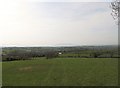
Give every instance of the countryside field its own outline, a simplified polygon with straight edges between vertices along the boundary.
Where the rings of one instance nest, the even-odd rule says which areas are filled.
[[[2,85],[2,62],[0,62],[0,88]],[[0,59],[1,59],[1,58],[0,57]]]
[[[43,86],[113,86],[117,85],[118,77],[117,59],[115,58],[59,58],[51,59],[39,58],[35,58],[35,60],[16,61],[5,62],[4,61],[2,65],[3,75],[3,86]]]

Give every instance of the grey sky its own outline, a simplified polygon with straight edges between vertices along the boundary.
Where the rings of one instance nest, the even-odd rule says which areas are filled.
[[[53,45],[51,46],[58,45],[108,45],[117,44],[118,42],[118,31],[117,26],[114,21],[111,15],[110,16],[111,10],[109,7],[109,3],[105,2],[37,2],[39,1],[33,2],[27,2],[29,1],[23,2],[18,2],[12,1],[14,2],[6,3],[6,6],[3,6],[4,8],[0,17],[2,19],[0,29],[0,43],[4,46],[46,46]]]

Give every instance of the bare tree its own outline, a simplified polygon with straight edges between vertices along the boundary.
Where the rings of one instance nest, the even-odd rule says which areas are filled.
[[[120,11],[119,13],[120,9],[120,0],[113,0],[115,1],[111,2],[110,6],[112,9],[111,15],[112,15],[117,24],[120,24]]]

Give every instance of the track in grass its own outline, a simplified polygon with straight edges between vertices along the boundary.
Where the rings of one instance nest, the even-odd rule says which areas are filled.
[[[43,86],[113,86],[117,85],[117,81],[118,76],[117,59],[113,58],[101,58],[97,59],[93,58],[64,58],[48,59],[39,59],[39,58],[35,60],[22,61],[4,62],[3,63],[3,86]]]

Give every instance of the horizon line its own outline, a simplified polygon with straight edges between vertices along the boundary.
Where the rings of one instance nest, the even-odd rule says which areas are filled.
[[[18,46],[14,45],[10,46],[0,46],[1,47],[73,47],[86,46],[118,46],[118,44],[105,45],[104,44],[102,45],[43,45],[39,46],[41,45],[37,45],[25,46]]]

